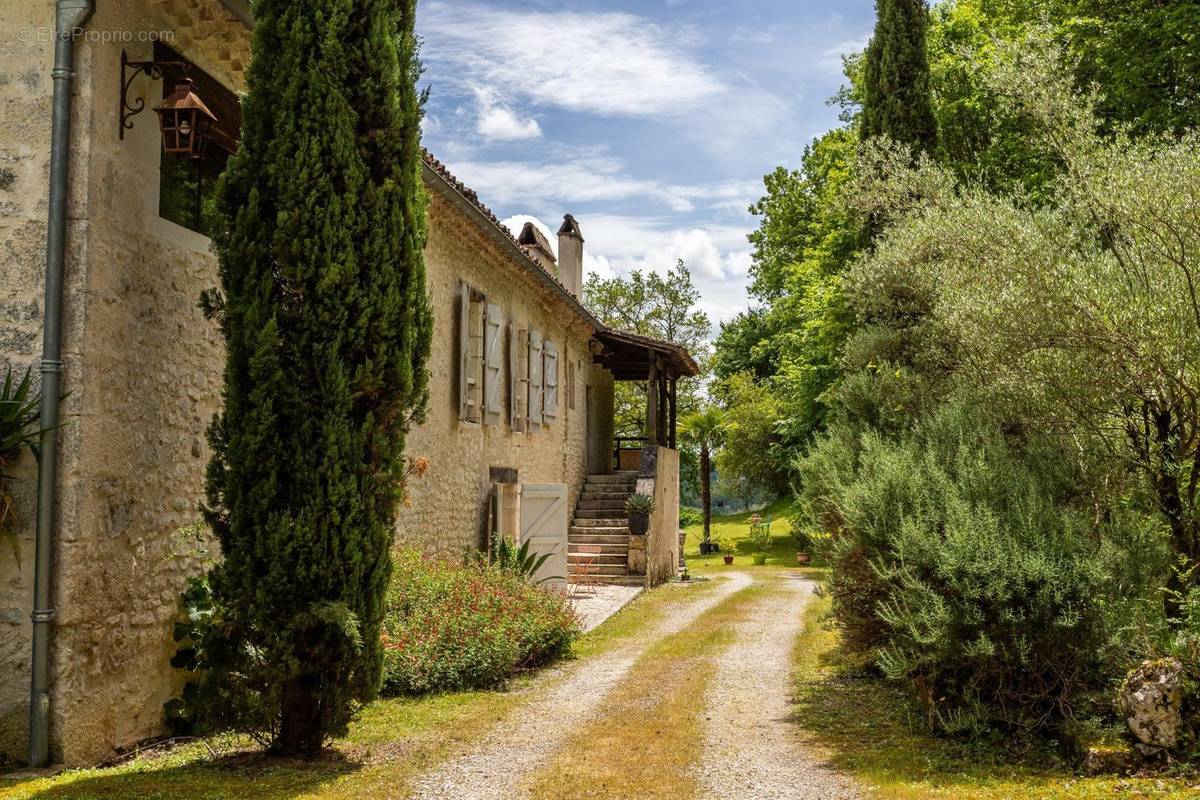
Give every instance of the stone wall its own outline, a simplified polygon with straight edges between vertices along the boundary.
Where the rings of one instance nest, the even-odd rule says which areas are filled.
[[[52,642],[52,757],[71,764],[89,764],[161,730],[162,705],[178,687],[169,663],[179,591],[216,551],[211,542],[185,530],[197,522],[203,470],[208,457],[203,431],[217,407],[223,358],[217,329],[196,310],[199,292],[216,284],[216,266],[207,239],[158,218],[159,136],[153,111],[142,112],[122,142],[117,135],[121,48],[135,61],[152,57],[151,30],[219,80],[237,90],[249,36],[217,2],[110,1],[101,3],[76,47],[66,288],[64,303],[64,390],[58,531],[53,596],[57,613]],[[4,235],[0,306],[0,357],[23,367],[40,354],[49,150],[53,1],[32,3],[6,3],[0,17],[0,98],[6,123],[0,131],[0,160],[16,173],[11,192],[0,189],[0,227]],[[26,746],[34,468],[25,464],[17,488],[22,522],[14,547],[0,545],[0,673],[0,752],[22,760]],[[132,91],[153,106],[161,97],[161,84],[139,76]]]
[[[430,203],[430,235],[425,257],[434,320],[429,407],[425,423],[410,434],[406,453],[429,460],[426,476],[409,484],[409,503],[398,515],[398,544],[418,547],[432,555],[459,560],[465,551],[478,548],[484,544],[491,468],[514,468],[521,483],[567,483],[572,507],[588,471],[588,386],[592,387],[594,428],[603,425],[603,409],[611,409],[612,381],[610,373],[591,364],[591,329],[536,280],[519,269],[465,217],[435,193]],[[502,308],[506,320],[515,320],[520,327],[536,327],[559,346],[559,416],[533,432],[514,431],[510,425],[508,367],[505,359],[501,395],[503,411],[498,425],[469,423],[459,420],[457,321],[460,283],[464,281]],[[575,399],[568,397],[567,370],[574,370]]]
[[[647,586],[655,586],[669,580],[677,574],[679,555],[679,451],[674,449],[659,446],[644,449],[636,490],[640,493],[650,494],[654,499],[654,508],[647,533],[644,538],[644,561]]]
[[[0,128],[0,370],[9,365],[19,372],[35,367],[41,351],[42,300],[44,292],[46,226],[49,156],[52,44],[20,36],[18,31],[42,29],[53,24],[54,12],[51,0],[31,0],[25,3],[0,3],[0,118],[4,121]],[[27,742],[32,583],[36,472],[33,458],[27,455],[15,468],[11,491],[15,494],[17,519],[0,536],[0,677],[0,764],[26,758]]]

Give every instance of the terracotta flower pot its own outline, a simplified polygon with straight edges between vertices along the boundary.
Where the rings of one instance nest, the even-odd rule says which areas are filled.
[[[811,554],[806,552],[797,552],[797,563],[800,565],[806,565],[810,563],[812,559]]]
[[[734,560],[734,555],[726,555],[722,557],[725,565],[732,565]]]

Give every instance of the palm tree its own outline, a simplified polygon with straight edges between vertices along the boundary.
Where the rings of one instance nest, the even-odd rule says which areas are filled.
[[[715,405],[708,405],[697,411],[687,415],[680,420],[679,434],[684,443],[699,449],[699,464],[704,525],[702,542],[708,545],[711,541],[711,461],[713,451],[720,447],[724,438],[725,423],[723,411]]]

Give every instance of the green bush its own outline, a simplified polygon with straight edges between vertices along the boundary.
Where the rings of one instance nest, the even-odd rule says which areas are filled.
[[[689,507],[681,507],[679,511],[679,526],[682,528],[687,528],[703,524],[703,514],[702,510]]]
[[[567,655],[579,631],[578,622],[567,600],[561,594],[531,585],[520,576],[485,566],[457,566],[422,558],[413,552],[398,555],[394,575],[387,597],[384,625],[384,694],[395,695],[496,687],[524,670],[544,665]]]
[[[908,684],[922,702],[932,727],[978,734],[992,725],[1035,731],[1070,719],[1081,700],[1102,683],[1107,673],[1101,660],[1107,643],[1103,600],[1112,590],[1101,545],[1107,524],[1071,504],[1073,475],[1067,459],[1033,441],[1016,446],[980,413],[951,406],[897,443],[870,433],[863,435],[854,478],[833,485],[833,497],[826,500],[839,516],[839,530],[830,538],[836,615],[851,640],[867,645],[874,661],[887,677]],[[845,461],[826,454],[825,463]]]

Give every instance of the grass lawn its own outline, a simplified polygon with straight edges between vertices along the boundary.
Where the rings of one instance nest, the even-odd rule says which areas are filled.
[[[699,546],[703,532],[703,524],[686,527],[685,557],[690,571],[695,574],[706,575],[717,574],[726,569],[754,567],[752,558],[753,550],[748,539],[750,528],[749,518],[755,513],[771,520],[772,541],[765,567],[796,567],[796,545],[791,536],[791,527],[787,516],[791,502],[786,497],[759,511],[712,517],[711,534],[714,540],[719,540],[723,553],[699,556]],[[733,548],[735,558],[732,568],[724,565],[722,556],[728,553],[729,548]]]
[[[924,729],[915,709],[901,691],[862,676],[839,659],[837,634],[822,625],[829,608],[829,599],[817,599],[806,611],[805,627],[794,652],[797,721],[809,734],[812,742],[837,767],[858,780],[873,796],[895,800],[935,799],[940,800],[1095,800],[1118,797],[1167,798],[1200,798],[1200,775],[1187,778],[1161,778],[1079,777],[1066,766],[1047,763],[1045,757],[1030,765],[1006,763],[985,747],[973,747],[932,736]]]
[[[266,757],[252,748],[246,739],[223,737],[180,745],[169,751],[148,753],[121,765],[105,769],[71,770],[50,778],[18,779],[0,774],[0,800],[239,800],[243,798],[323,800],[406,797],[413,778],[480,739],[501,717],[535,697],[529,690],[535,679],[528,677],[514,681],[509,691],[452,693],[412,699],[388,699],[371,704],[351,727],[349,737],[338,741],[320,760],[307,762]],[[683,593],[670,587],[642,595],[619,614],[576,642],[575,655],[585,658],[622,645],[671,612],[676,603],[713,589],[703,584]]]

